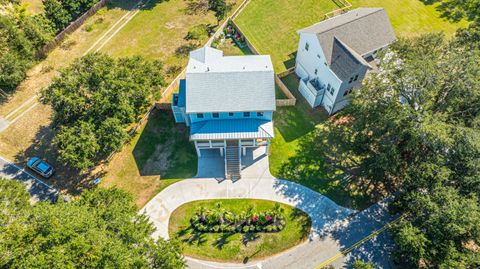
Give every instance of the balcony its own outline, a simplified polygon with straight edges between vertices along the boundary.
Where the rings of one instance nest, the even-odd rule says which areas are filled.
[[[316,96],[323,95],[326,88],[325,85],[320,82],[319,82],[317,78],[313,78],[315,79],[308,80],[306,83],[307,88]]]

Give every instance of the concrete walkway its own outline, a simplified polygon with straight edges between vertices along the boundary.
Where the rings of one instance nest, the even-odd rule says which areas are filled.
[[[329,225],[343,219],[356,211],[339,206],[326,197],[301,185],[292,182],[270,178],[255,179],[251,178],[243,178],[237,182],[225,181],[220,182],[216,179],[212,179],[194,178],[181,181],[168,187],[152,199],[141,211],[147,214],[157,229],[153,236],[169,239],[168,229],[169,219],[172,212],[177,208],[182,205],[193,201],[211,199],[227,199],[240,198],[261,199],[274,201],[286,204],[300,209],[309,214],[312,220],[312,233],[319,233]]]
[[[5,179],[16,180],[25,183],[27,190],[29,193],[32,201],[55,201],[57,198],[57,191],[42,181],[20,167],[7,160],[0,156],[0,177]]]

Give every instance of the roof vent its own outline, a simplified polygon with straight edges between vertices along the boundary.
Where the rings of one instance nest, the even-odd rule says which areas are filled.
[[[244,71],[246,67],[244,65],[243,69]]]
[[[207,67],[206,72],[209,72],[211,70],[209,69],[211,68]]]

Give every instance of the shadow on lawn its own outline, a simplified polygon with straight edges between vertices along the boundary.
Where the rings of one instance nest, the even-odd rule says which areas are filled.
[[[139,1],[138,0],[134,1],[128,0],[112,0],[107,2],[107,6],[106,4],[107,9],[116,9],[133,10],[136,5]],[[140,4],[142,10],[150,10],[154,8],[157,4],[160,4],[164,2],[168,2],[168,0],[150,0],[147,4],[143,4],[149,0],[142,0],[142,4]]]
[[[146,124],[133,150],[134,158],[141,176],[160,176],[161,179],[187,178],[195,176],[197,169],[197,158],[194,146],[189,140],[187,128],[183,125],[174,123],[174,118],[172,113],[166,111],[154,110],[150,115]]]
[[[290,142],[302,137],[315,130],[316,125],[326,120],[328,116],[326,112],[321,109],[312,109],[298,90],[299,82],[298,78],[294,73],[282,78],[282,80],[289,89],[292,94],[296,97],[297,101],[296,105],[292,107],[279,107],[274,115],[275,125],[282,135],[286,142]]]
[[[21,166],[25,166],[28,159],[32,157],[39,157],[45,160],[55,168],[55,174],[49,179],[40,178],[44,181],[60,191],[65,191],[72,195],[76,195],[89,186],[91,181],[95,178],[104,176],[104,172],[92,173],[86,173],[82,174],[76,170],[64,165],[61,161],[58,160],[58,155],[56,147],[53,144],[53,139],[55,135],[55,131],[51,125],[46,126],[42,126],[36,134],[29,147],[15,156],[15,162],[20,164]]]
[[[476,11],[470,12],[464,10],[465,3],[461,1],[449,0],[450,1],[440,0],[419,0],[426,5],[430,5],[437,4],[436,10],[441,13],[441,17],[448,20],[452,22],[459,22],[465,18],[470,21],[473,21],[478,15]]]
[[[354,170],[347,166],[344,167],[340,161],[344,156],[336,156],[342,151],[337,151],[334,144],[329,142],[333,139],[340,139],[341,134],[328,128],[322,128],[300,138],[298,142],[298,148],[295,155],[282,164],[278,172],[278,177],[284,179],[303,185],[328,197],[336,203],[345,207],[358,209],[364,208],[380,197],[372,190],[370,185],[363,185],[352,177]]]

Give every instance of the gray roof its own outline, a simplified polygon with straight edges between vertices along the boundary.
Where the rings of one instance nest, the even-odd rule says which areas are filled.
[[[205,47],[191,52],[186,74],[186,113],[225,112],[260,111],[273,111],[276,109],[274,75],[273,65],[269,56],[232,56],[224,57],[223,52],[209,47]]]
[[[378,49],[386,46],[393,42],[396,38],[391,25],[387,14],[383,8],[359,8],[340,15],[339,15],[298,31],[300,33],[312,33],[316,35],[324,52],[326,59],[328,65],[335,65],[335,60],[338,60],[339,54],[348,54],[341,56],[344,64],[336,63],[343,68],[345,63],[345,69],[353,68],[351,66],[355,59],[364,65],[369,65],[360,60],[359,57]],[[347,59],[352,57],[352,61]]]
[[[330,64],[331,69],[342,81],[347,80],[363,65],[369,67],[371,67],[369,63],[364,60],[363,58],[345,44],[335,37],[332,52],[332,58]]]
[[[229,119],[227,120],[214,120],[198,122],[192,124],[190,130],[190,140],[213,140],[236,139],[274,138],[273,122],[269,121],[256,119]]]

